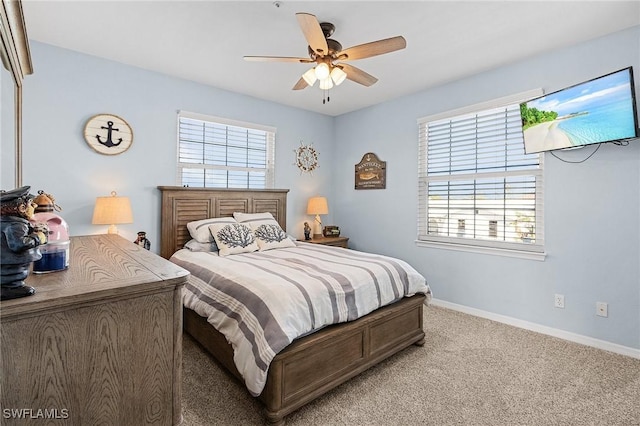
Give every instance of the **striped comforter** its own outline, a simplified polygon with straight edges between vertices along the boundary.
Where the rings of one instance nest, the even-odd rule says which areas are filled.
[[[256,396],[261,393],[265,384],[269,364],[276,354],[297,338],[328,325],[353,320],[400,299],[418,293],[431,294],[423,276],[405,262],[394,258],[334,247],[297,242],[295,247],[221,257],[211,253],[180,250],[170,260],[190,271],[192,275],[183,292],[184,305],[202,316],[228,339],[234,350],[234,362],[251,394]]]

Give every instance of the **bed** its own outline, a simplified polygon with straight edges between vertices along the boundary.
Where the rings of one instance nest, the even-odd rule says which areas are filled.
[[[248,390],[264,403],[267,423],[283,424],[286,415],[390,356],[411,345],[425,344],[423,328],[423,307],[429,292],[426,286],[427,291],[404,298],[372,311],[356,320],[327,326],[298,338],[276,353],[270,361],[260,393],[248,386]],[[168,187],[162,186],[161,229],[161,255],[170,260],[175,253],[174,262],[185,264],[179,252],[191,237],[186,223],[211,218],[233,217],[234,212],[250,213],[270,213],[284,230],[286,230],[286,206],[288,190],[269,189],[265,190],[245,190]],[[226,337],[209,323],[203,313],[184,307],[184,329],[210,353],[215,359],[240,380],[245,381],[234,361],[234,350]],[[296,243],[296,247],[266,251],[272,257],[281,256],[292,259],[300,250],[320,250],[319,256],[331,261],[334,255],[353,258],[367,255],[346,249],[313,245],[306,243]],[[200,280],[198,270],[190,279],[194,289]],[[233,255],[225,262],[240,261],[246,255]],[[258,257],[250,253],[247,257]]]

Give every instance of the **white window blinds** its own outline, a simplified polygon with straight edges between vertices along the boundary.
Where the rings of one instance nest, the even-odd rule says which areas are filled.
[[[535,154],[525,154],[523,141],[519,102],[533,97],[534,93],[529,92],[517,101],[512,97],[504,100],[419,120],[419,185],[418,240],[438,243],[488,247],[511,250],[543,252],[542,165],[542,156]]]
[[[180,111],[178,115],[178,182],[181,186],[231,188],[270,188],[274,186],[275,128],[228,120],[199,114]]]

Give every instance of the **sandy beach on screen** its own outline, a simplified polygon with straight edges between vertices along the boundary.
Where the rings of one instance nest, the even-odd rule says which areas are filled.
[[[573,145],[567,135],[561,130],[557,128],[560,119],[551,121],[538,124],[529,128],[524,131],[524,136],[527,141],[528,147],[528,151],[535,152],[551,149],[571,147]]]

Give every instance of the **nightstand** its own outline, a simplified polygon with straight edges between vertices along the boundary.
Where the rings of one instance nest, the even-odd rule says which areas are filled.
[[[321,237],[319,238],[314,238],[311,240],[304,241],[306,242],[316,244],[320,244],[330,246],[334,246],[339,247],[348,248],[348,243],[349,237]]]

